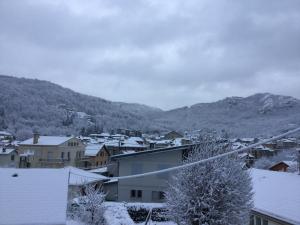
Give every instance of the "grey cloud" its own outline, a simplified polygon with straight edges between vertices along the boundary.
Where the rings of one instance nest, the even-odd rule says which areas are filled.
[[[244,96],[258,92],[272,92],[300,97],[298,89],[300,82],[300,2],[295,0],[264,2],[257,0],[247,2],[241,1],[152,1],[91,1],[87,2],[78,0],[72,3],[58,0],[40,2],[27,0],[21,1],[0,1],[0,73],[50,80],[75,90],[112,100],[136,102],[167,108],[182,106],[204,101],[211,101],[232,95]],[[270,86],[265,84],[271,77],[276,77]]]

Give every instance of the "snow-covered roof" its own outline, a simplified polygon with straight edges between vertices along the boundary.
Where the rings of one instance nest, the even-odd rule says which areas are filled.
[[[123,150],[122,153],[124,154],[128,154],[135,153],[137,151],[133,150]]]
[[[59,145],[64,143],[69,140],[73,138],[74,137],[57,136],[41,136],[38,138],[38,142],[37,144],[33,144],[33,138],[28,139],[20,143],[19,145],[48,145],[46,146],[53,145]]]
[[[67,171],[68,169],[70,172],[70,176],[69,185],[79,186],[87,184],[92,183],[99,181],[105,181],[110,179],[106,177],[101,175],[100,175],[87,171],[83,170],[73,167],[67,167]]]
[[[101,150],[102,148],[103,150],[104,144],[90,144],[86,146],[85,149],[85,156],[96,156]]]
[[[185,138],[175,138],[173,142],[174,145],[177,146],[181,146],[182,144],[182,140]]]
[[[127,140],[122,141],[114,140],[110,140],[112,141],[105,142],[105,145],[109,147],[118,147],[119,145],[123,147],[132,148],[147,148],[147,146],[139,144],[135,141]]]
[[[144,142],[144,140],[140,137],[131,137],[127,139],[127,141],[136,142]]]
[[[244,142],[254,142],[255,140],[255,138],[241,138],[240,140]]]
[[[108,171],[107,167],[100,167],[102,168],[93,169],[88,171],[88,172],[97,173],[104,173]]]
[[[0,136],[12,136],[12,134],[6,131],[0,131]]]
[[[246,152],[244,153],[239,154],[237,155],[241,158],[250,157],[248,158],[253,158],[255,157],[251,154]]]
[[[14,151],[16,150],[11,148],[6,148],[4,152],[2,147],[1,149],[0,147],[0,155],[6,155],[12,153]]]
[[[256,146],[254,149],[256,150],[263,151],[269,151],[273,152],[274,150],[268,147],[262,145],[258,145],[260,146]]]
[[[251,169],[251,173],[254,191],[254,210],[273,217],[289,222],[292,224],[300,224],[300,176],[296,174],[290,173],[280,172],[265,170],[255,169]]]
[[[26,225],[41,224],[46,225],[61,224],[65,224],[66,220],[67,199],[68,187],[68,172],[64,169],[24,169],[0,168],[0,178],[1,182],[0,189],[0,225]]]

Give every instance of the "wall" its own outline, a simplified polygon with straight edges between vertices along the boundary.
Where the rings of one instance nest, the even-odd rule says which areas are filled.
[[[14,167],[14,168],[18,167],[18,163],[19,161],[18,156],[16,152],[17,151],[14,151],[9,154],[0,154],[0,167]],[[11,157],[13,155],[14,155],[14,159],[12,162]]]
[[[178,165],[182,163],[182,150],[177,150],[175,151],[161,152],[153,154],[142,154],[134,156],[122,158],[119,159],[119,176],[123,176],[127,175],[143,173],[147,172],[154,171]],[[155,202],[160,202],[164,199],[157,200],[159,199],[153,200],[152,197],[152,192],[154,191],[163,192],[167,184],[166,183],[168,179],[168,174],[162,174],[160,175],[155,175],[138,178],[122,180],[119,180],[118,187],[118,201],[124,201]],[[133,198],[131,196],[131,190],[142,190],[142,198],[137,197]]]

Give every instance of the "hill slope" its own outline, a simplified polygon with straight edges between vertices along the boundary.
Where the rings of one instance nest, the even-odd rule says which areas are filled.
[[[257,94],[246,98],[232,97],[212,103],[202,103],[191,106],[165,111],[139,104],[133,104],[116,102],[77,93],[71,90],[46,81],[5,76],[0,76],[0,129],[7,129],[21,139],[31,136],[33,130],[37,130],[42,134],[52,135],[65,134],[73,134],[107,131],[118,128],[140,129],[145,132],[173,130],[185,131],[206,128],[213,128],[219,130],[225,129],[235,136],[253,136],[274,134],[293,127],[300,124],[300,100],[291,97],[268,94]]]
[[[272,135],[294,127],[300,124],[300,100],[286,96],[273,95],[268,93],[257,94],[244,98],[236,97],[232,97],[212,103],[202,103],[194,105],[190,107],[186,107],[165,112],[155,122],[160,124],[161,127],[166,127],[170,124],[182,130],[193,130],[201,128],[214,128],[218,130],[224,129],[235,136],[247,136]]]
[[[146,124],[147,118],[162,110],[143,105],[111,102],[100,98],[85,95],[77,93],[71,90],[49,82],[31,79],[9,77],[7,76],[0,76],[0,129],[7,128],[21,138],[31,135],[34,128],[45,134],[78,134],[83,128],[87,129],[91,132],[99,132],[104,129],[107,130],[116,128],[151,129],[151,124]]]

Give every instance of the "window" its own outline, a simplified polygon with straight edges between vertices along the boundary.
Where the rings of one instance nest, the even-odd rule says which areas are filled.
[[[261,225],[261,218],[256,216],[256,225]]]
[[[67,159],[70,160],[70,152],[68,152],[67,155]]]
[[[142,198],[142,190],[131,190],[130,193],[130,197],[133,198]]]
[[[61,152],[61,159],[64,159],[64,152]]]
[[[11,156],[11,161],[14,161],[15,159],[15,155],[13,153]]]
[[[136,196],[136,190],[131,190],[131,195],[130,193],[131,198],[135,198]]]
[[[263,220],[263,225],[268,225],[268,220],[264,219]]]
[[[142,198],[142,190],[138,190],[137,193],[137,198]]]

